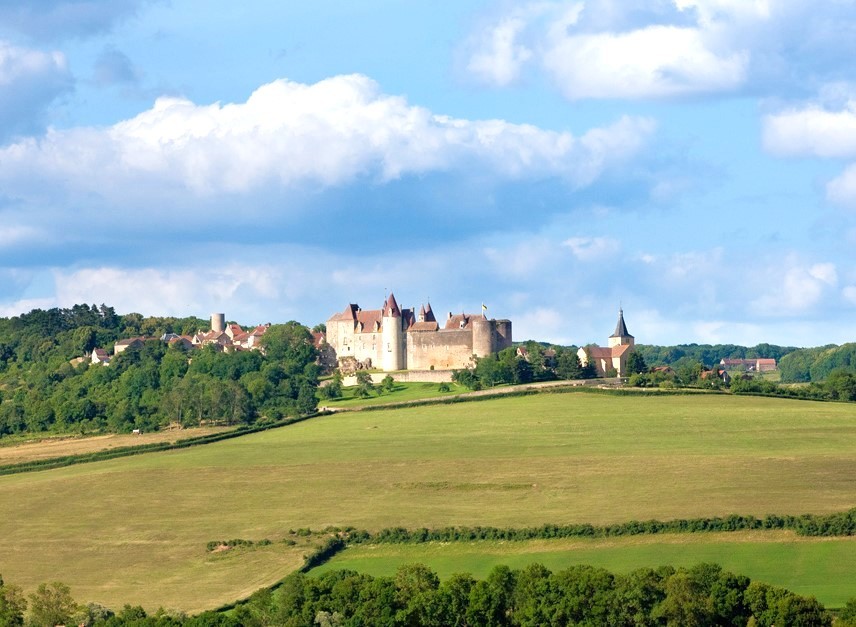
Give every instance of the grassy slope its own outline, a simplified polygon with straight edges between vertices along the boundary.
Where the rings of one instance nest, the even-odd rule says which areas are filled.
[[[515,569],[537,561],[555,571],[577,564],[590,564],[623,574],[640,567],[654,567],[665,564],[688,567],[701,562],[715,562],[730,570],[770,584],[782,586],[798,593],[815,596],[828,607],[840,607],[856,593],[856,538],[818,539],[797,538],[792,532],[738,532],[740,533],[651,536],[597,540],[562,540],[515,542],[434,543],[419,545],[381,545],[352,547],[312,573],[319,573],[335,569],[350,569],[375,575],[392,575],[401,564],[418,562],[429,565],[443,578],[457,572],[471,572],[478,577],[485,577],[495,565],[505,564]]]
[[[536,396],[325,417],[280,429],[196,448],[0,478],[0,571],[6,579],[31,589],[40,582],[58,579],[71,584],[76,597],[117,606],[127,602],[194,610],[229,601],[279,577],[297,564],[304,550],[287,550],[281,545],[226,557],[205,555],[205,542],[220,538],[281,539],[289,528],[351,525],[362,528],[468,525],[524,526],[552,522],[611,522],[631,519],[693,517],[733,513],[754,514],[840,511],[856,505],[856,424],[852,405],[719,396],[618,397],[578,393]]]
[[[367,398],[361,398],[355,395],[357,387],[353,386],[343,388],[343,398],[332,400],[321,399],[319,394],[319,406],[344,409],[371,406],[388,403],[396,403],[455,395],[468,392],[467,388],[454,383],[448,383],[449,392],[439,392],[439,383],[426,383],[422,382],[410,383],[404,383],[396,382],[392,392],[386,392],[380,395],[375,394]],[[379,383],[374,386],[379,389]]]

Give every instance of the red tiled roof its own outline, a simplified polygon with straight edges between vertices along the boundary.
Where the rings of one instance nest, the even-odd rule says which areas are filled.
[[[437,331],[439,328],[439,324],[435,321],[426,321],[424,322],[416,322],[411,325],[408,329],[408,331],[418,332],[425,331]]]

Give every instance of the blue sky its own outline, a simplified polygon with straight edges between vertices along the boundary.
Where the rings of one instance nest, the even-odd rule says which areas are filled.
[[[639,0],[420,3],[393,1],[285,3],[178,0],[0,0],[0,315],[14,315],[33,308],[102,302],[148,315],[206,315],[217,310],[244,324],[293,320],[315,325],[352,302],[375,309],[391,289],[404,307],[430,301],[437,312],[478,311],[484,301],[492,316],[512,318],[515,338],[566,343],[605,342],[622,304],[630,331],[640,343],[770,343],[805,346],[853,341],[856,298],[856,2],[852,0]]]

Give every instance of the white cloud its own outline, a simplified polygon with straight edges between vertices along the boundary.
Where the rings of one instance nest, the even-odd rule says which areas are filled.
[[[522,66],[532,57],[532,51],[524,45],[517,42],[517,38],[525,25],[525,21],[519,17],[509,17],[503,19],[482,34],[484,40],[475,45],[477,49],[468,60],[467,69],[482,82],[499,86],[504,86],[516,81],[519,77]]]
[[[17,193],[42,193],[47,183],[125,203],[131,192],[150,198],[152,194],[185,193],[203,197],[221,193],[242,193],[270,184],[289,187],[306,183],[333,186],[369,175],[383,182],[408,174],[462,170],[476,167],[499,178],[514,179],[561,177],[573,185],[587,185],[606,168],[635,154],[654,131],[653,121],[625,116],[609,127],[593,129],[580,136],[497,120],[472,121],[434,114],[421,107],[409,105],[404,98],[382,94],[375,82],[362,75],[337,76],[309,86],[281,79],[258,88],[245,103],[197,105],[185,99],[160,98],[151,109],[106,129],[84,128],[49,131],[43,139],[27,139],[0,150],[0,182],[19,187],[35,170],[40,173],[39,183]]]
[[[796,315],[810,311],[818,306],[833,294],[838,282],[837,270],[834,263],[818,263],[807,266],[790,260],[789,267],[779,269],[769,268],[767,290],[752,302],[752,308],[758,313],[771,316],[787,316]]]
[[[856,157],[856,100],[851,100],[845,109],[838,111],[828,111],[815,104],[799,109],[792,109],[765,116],[763,120],[763,142],[766,149],[775,155],[786,156]]]
[[[828,182],[826,188],[827,199],[833,203],[847,207],[856,207],[856,164],[852,164],[845,169],[841,174]]]
[[[0,142],[17,135],[39,132],[42,128],[47,109],[57,96],[71,89],[72,81],[64,54],[55,51],[49,52],[18,47],[0,40]]]
[[[571,249],[574,256],[578,259],[585,262],[592,262],[607,259],[612,257],[620,251],[621,245],[619,241],[615,239],[606,237],[573,237],[564,241],[563,245]]]
[[[842,293],[846,301],[847,301],[851,304],[856,305],[856,285],[851,285],[845,287],[842,291]]]
[[[470,68],[478,79],[484,80],[484,67],[505,71],[504,77],[517,76],[524,60],[527,68],[542,69],[566,97],[572,100],[589,98],[648,99],[676,98],[707,94],[757,93],[785,88],[798,93],[849,74],[852,56],[856,49],[853,35],[856,25],[852,1],[820,3],[803,0],[662,0],[655,2],[600,0],[559,0],[512,5],[486,25],[484,21],[468,41],[479,44],[469,55],[481,62]],[[499,38],[505,45],[497,45],[497,33],[509,32],[508,24],[513,23],[513,37]],[[516,49],[526,51],[522,58],[509,53]],[[491,80],[492,84],[505,85],[511,80]]]
[[[532,339],[551,338],[553,342],[562,343],[572,343],[576,340],[570,338],[571,322],[559,311],[553,308],[540,307],[534,309],[530,309],[513,319],[513,337],[519,341]]]
[[[552,43],[543,58],[544,65],[564,95],[571,100],[587,98],[664,98],[711,92],[730,91],[741,85],[745,81],[748,58],[745,52],[736,52],[720,55],[709,48],[702,33],[698,29],[663,25],[655,25],[625,33],[602,33],[590,35],[563,35]]]

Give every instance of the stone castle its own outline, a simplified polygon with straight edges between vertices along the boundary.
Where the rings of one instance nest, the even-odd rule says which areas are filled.
[[[339,362],[351,358],[368,367],[379,368],[385,371],[414,370],[449,370],[474,366],[474,357],[484,357],[511,346],[512,340],[512,324],[510,320],[488,319],[484,313],[478,314],[449,314],[442,329],[429,305],[423,305],[417,314],[414,308],[401,309],[391,293],[380,310],[363,310],[356,304],[349,304],[343,312],[334,315],[326,322],[326,340]]]

